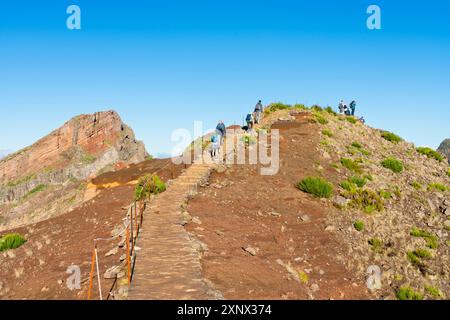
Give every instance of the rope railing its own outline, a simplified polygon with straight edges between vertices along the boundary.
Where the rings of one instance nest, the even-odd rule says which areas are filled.
[[[103,296],[101,279],[98,254],[100,242],[105,242],[112,241],[120,237],[125,236],[126,262],[126,271],[128,285],[130,285],[132,278],[132,271],[134,268],[135,259],[134,258],[136,242],[138,236],[143,222],[143,214],[146,207],[146,202],[144,201],[136,202],[135,200],[129,208],[126,215],[123,229],[112,237],[102,238],[97,238],[93,240],[93,248],[91,262],[91,267],[89,279],[89,284],[87,296],[87,300],[91,300],[92,298],[94,283],[94,277],[97,277],[99,297],[103,301]],[[117,271],[114,283],[109,292],[107,298],[109,298],[117,283]]]

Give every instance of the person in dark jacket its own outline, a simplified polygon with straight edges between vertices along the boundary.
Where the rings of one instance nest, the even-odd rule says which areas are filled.
[[[354,116],[355,114],[356,105],[356,101],[354,100],[350,103],[349,107],[350,106],[351,111],[351,115]]]
[[[264,108],[263,107],[262,102],[263,101],[259,100],[255,107],[254,111],[255,117],[255,119],[254,120],[257,125],[260,122],[261,116],[262,113]]]
[[[226,136],[226,128],[223,122],[221,121],[220,120],[216,128],[216,129],[220,135],[220,145],[222,145],[223,141],[223,140]]]

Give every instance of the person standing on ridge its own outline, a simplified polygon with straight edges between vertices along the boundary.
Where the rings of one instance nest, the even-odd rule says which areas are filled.
[[[263,113],[263,107],[262,102],[263,101],[259,100],[255,107],[254,111],[255,115],[255,119],[254,120],[256,124],[259,124],[261,117],[262,111]]]
[[[216,126],[216,131],[219,133],[220,137],[220,145],[224,144],[223,143],[224,138],[226,138],[226,128],[223,122],[224,121],[219,121],[217,127]]]
[[[354,100],[350,103],[349,107],[350,106],[351,111],[351,115],[354,116],[355,114],[356,105],[356,101]]]
[[[345,104],[343,100],[341,100],[338,107],[339,111],[340,114],[344,114],[344,106]]]

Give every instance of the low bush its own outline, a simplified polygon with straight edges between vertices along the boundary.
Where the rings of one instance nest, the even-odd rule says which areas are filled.
[[[372,238],[368,240],[368,242],[371,247],[371,248],[374,252],[381,253],[383,250],[383,244],[382,240],[381,240],[377,238]]]
[[[149,198],[151,194],[158,194],[163,192],[166,190],[166,186],[164,182],[156,175],[145,175],[139,179],[138,183],[135,189],[135,200],[137,201],[144,200]]]
[[[12,249],[15,249],[23,245],[26,241],[27,240],[20,235],[21,234],[14,233],[12,234],[7,234],[3,236],[0,237],[0,252]]]
[[[426,240],[426,246],[431,249],[436,249],[438,246],[438,240],[437,236],[429,232],[423,230],[416,227],[413,227],[411,230],[410,235],[414,237],[418,237],[423,238]]]
[[[328,113],[333,115],[335,116],[338,114],[331,108],[333,107],[329,106],[325,108],[325,111],[328,112]]]
[[[423,300],[423,295],[415,291],[411,288],[408,286],[403,286],[399,288],[396,293],[396,296],[398,300]]]
[[[347,169],[356,173],[362,173],[362,170],[357,162],[349,158],[341,158],[341,164]]]
[[[351,116],[347,116],[346,119],[349,123],[355,124],[357,123],[357,119],[355,117]]]
[[[349,206],[355,208],[360,209],[369,214],[378,211],[380,212],[384,210],[384,202],[378,193],[372,190],[367,188],[363,189],[359,188],[360,189],[353,189],[349,191],[344,192],[344,197],[351,200]]]
[[[312,194],[317,197],[322,198],[330,198],[333,193],[333,185],[325,180],[321,178],[317,177],[307,177],[301,181],[297,184],[297,188],[301,190],[302,191]]]
[[[443,155],[437,151],[434,150],[428,147],[420,147],[416,149],[418,153],[419,153],[428,157],[436,160],[440,162],[441,162],[445,159]]]
[[[364,228],[364,224],[363,222],[358,220],[359,221],[355,221],[353,225],[356,230],[358,231],[362,231]]]
[[[323,116],[319,113],[317,112],[315,112],[314,115],[316,121],[321,124],[324,125],[328,123],[328,120]]]
[[[265,114],[269,114],[276,111],[280,110],[284,110],[292,108],[292,106],[290,105],[279,102],[275,103],[272,103],[268,106],[265,108],[264,112]]]
[[[439,191],[444,192],[448,190],[449,188],[444,185],[443,185],[439,183],[430,183],[427,188],[428,191]]]
[[[333,133],[328,129],[324,129],[323,131],[322,129],[322,134],[328,137],[333,137]]]
[[[422,185],[418,182],[416,181],[414,181],[409,184],[417,190],[421,190],[422,189]]]
[[[387,131],[382,131],[381,134],[382,137],[386,140],[396,144],[402,141],[403,139],[397,135],[391,132]]]
[[[397,159],[393,157],[390,157],[381,162],[381,165],[385,168],[389,169],[395,173],[401,173],[404,169],[403,163]]]
[[[26,194],[23,196],[23,200],[25,200],[40,192],[44,191],[48,186],[44,184],[40,184],[31,190]]]
[[[436,299],[443,298],[444,298],[444,296],[442,292],[437,288],[433,287],[434,286],[425,285],[425,290],[431,297]]]

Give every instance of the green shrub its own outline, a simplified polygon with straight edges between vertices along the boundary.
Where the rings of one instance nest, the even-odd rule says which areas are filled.
[[[426,240],[426,246],[431,249],[436,249],[438,246],[438,240],[437,236],[431,233],[425,231],[416,227],[413,227],[411,230],[410,235],[414,237],[418,237],[423,238]]]
[[[135,189],[135,200],[137,201],[144,200],[150,197],[151,194],[158,194],[163,192],[166,190],[166,186],[164,182],[156,175],[145,175],[139,179],[138,183]]]
[[[391,199],[392,197],[392,196],[391,192],[390,192],[386,190],[379,190],[378,192],[381,197],[385,199]]]
[[[364,149],[362,145],[358,142],[354,142],[349,146],[347,148],[348,152],[354,155],[359,152],[364,155],[367,156],[371,154],[370,152]]]
[[[10,181],[5,185],[8,187],[14,187],[19,185],[30,181],[36,178],[38,174],[34,173],[32,174],[31,174],[22,178],[16,180]]]
[[[333,192],[333,185],[325,180],[321,178],[317,177],[307,177],[301,181],[297,184],[297,188],[301,190],[302,191],[312,194],[317,197],[322,198],[330,198]]]
[[[12,234],[7,234],[3,236],[0,237],[0,252],[5,251],[11,249],[15,249],[23,245],[26,241],[27,240],[20,235],[21,234],[14,233]]]
[[[427,188],[428,191],[434,191],[438,190],[439,191],[444,192],[448,190],[448,187],[439,183],[430,183]]]
[[[347,180],[345,180],[341,182],[340,185],[344,190],[351,191],[356,189],[356,185],[351,182]]]
[[[43,184],[40,184],[31,190],[26,194],[21,198],[25,200],[36,194],[45,190],[48,186]]]
[[[382,137],[386,140],[396,144],[402,141],[403,141],[403,139],[397,135],[391,132],[387,131],[382,131],[381,134]]]
[[[266,107],[264,111],[265,114],[269,114],[276,111],[280,110],[284,110],[289,109],[293,106],[279,102],[276,103],[273,103]]]
[[[331,138],[332,136],[333,138],[333,133],[328,129],[324,129],[323,131],[322,129],[322,134],[326,136]]]
[[[311,110],[319,112],[323,111],[323,108],[321,106],[317,105],[313,105],[312,107],[311,105]]]
[[[356,124],[357,122],[356,118],[352,116],[347,116],[346,119],[349,123]]]
[[[364,187],[365,186],[367,182],[366,178],[358,176],[353,176],[348,180],[352,183],[353,183],[360,188]]]
[[[384,210],[384,202],[378,193],[370,189],[356,189],[356,188],[349,191],[344,192],[344,197],[351,200],[349,206],[363,210],[367,213],[373,213],[375,210],[380,212]]]
[[[444,296],[442,292],[437,288],[433,287],[434,286],[425,285],[425,289],[428,294],[433,298],[437,299],[440,298],[444,298]]]
[[[450,179],[450,168],[448,169],[447,170],[447,175]]]
[[[428,157],[428,158],[432,158],[440,162],[441,162],[445,159],[444,156],[437,151],[434,150],[428,147],[420,147],[416,149],[418,153],[419,153]]]
[[[411,263],[412,265],[420,267],[421,265],[422,267],[422,262],[420,258],[415,255],[413,251],[408,251],[407,254],[407,258]]]
[[[333,107],[329,106],[325,108],[325,111],[328,112],[328,113],[333,115],[335,116],[338,114],[331,108]]]
[[[409,184],[417,190],[421,190],[422,188],[422,186],[419,182],[416,181],[412,182]]]
[[[413,289],[408,286],[404,286],[400,288],[399,288],[396,293],[396,296],[398,300],[423,300],[423,295],[419,293],[414,291]]]
[[[362,170],[357,162],[349,158],[341,158],[341,164],[347,169],[356,173],[362,173]]]
[[[363,222],[359,220],[357,221],[355,221],[353,225],[354,225],[354,228],[358,231],[362,231],[364,228],[365,227]]]
[[[368,242],[371,247],[371,248],[374,252],[381,253],[383,250],[383,244],[382,240],[381,240],[377,238],[372,238],[368,240]]]
[[[403,163],[395,158],[391,157],[388,158],[381,162],[381,165],[385,168],[389,169],[395,173],[399,173],[403,171],[404,169]]]
[[[317,121],[318,122],[323,125],[327,124],[328,122],[328,120],[320,114],[318,113],[314,113],[314,116]]]
[[[297,104],[299,103],[295,104],[291,107],[294,109],[299,110],[305,110],[308,108],[303,104]]]
[[[426,249],[418,249],[412,252],[418,257],[422,259],[428,259],[432,258],[432,255],[430,251]]]

